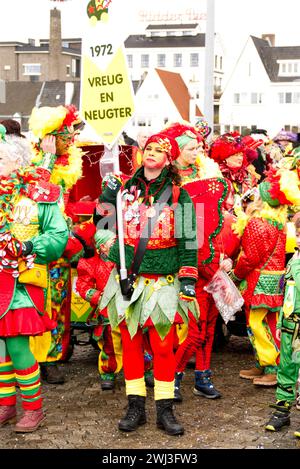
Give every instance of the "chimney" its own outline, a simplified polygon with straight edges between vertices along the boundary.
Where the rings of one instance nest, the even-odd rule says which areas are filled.
[[[268,42],[271,47],[275,47],[275,34],[262,34],[262,39],[263,39],[267,41],[268,41]]]
[[[60,76],[60,63],[61,51],[62,47],[61,46],[62,42],[61,37],[61,12],[55,8],[50,11],[50,28],[49,51],[49,80],[59,80]]]

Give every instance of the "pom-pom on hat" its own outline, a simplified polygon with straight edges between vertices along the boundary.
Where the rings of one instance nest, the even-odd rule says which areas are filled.
[[[180,150],[187,144],[191,141],[196,139],[199,143],[203,141],[203,137],[198,129],[190,125],[182,124],[177,122],[172,124],[163,131],[166,135],[175,139],[178,143]]]
[[[29,121],[29,128],[37,138],[42,139],[48,134],[52,134],[52,135],[73,133],[76,129],[81,127],[83,123],[78,114],[78,111],[74,105],[66,106],[61,105],[56,107],[49,107],[33,108]]]
[[[180,150],[177,141],[173,138],[168,136],[163,133],[159,133],[153,135],[148,138],[145,144],[145,150],[149,143],[154,142],[159,144],[161,149],[166,153],[169,160],[170,161],[177,159],[180,153]]]
[[[212,130],[208,123],[205,119],[201,117],[197,122],[196,121],[195,127],[200,133],[203,137],[203,138],[207,138],[210,134]]]
[[[209,155],[213,160],[219,163],[225,160],[229,157],[235,154],[240,152],[245,153],[246,147],[242,140],[241,135],[237,132],[233,132],[231,133],[227,133],[222,135],[215,140],[212,144],[210,148]]]

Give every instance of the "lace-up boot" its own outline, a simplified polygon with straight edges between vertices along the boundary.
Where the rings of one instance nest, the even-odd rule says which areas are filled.
[[[24,413],[22,417],[17,423],[15,427],[15,432],[23,433],[27,433],[32,432],[38,429],[44,421],[46,417],[45,414],[42,409],[37,409],[35,410],[24,410]]]
[[[138,426],[146,423],[145,402],[145,397],[137,395],[128,395],[128,406],[126,415],[120,420],[118,426],[119,430],[123,431],[128,432],[136,430]]]
[[[16,420],[16,408],[13,404],[13,406],[0,406],[0,427],[8,423],[14,423]]]
[[[173,436],[178,435],[182,435],[184,432],[184,428],[177,420],[173,413],[173,399],[161,399],[156,401],[157,417],[157,427],[164,430],[168,434]]]

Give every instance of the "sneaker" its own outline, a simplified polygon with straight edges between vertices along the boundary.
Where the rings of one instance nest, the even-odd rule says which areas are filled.
[[[22,417],[17,423],[15,427],[15,432],[20,433],[27,433],[32,432],[38,429],[46,419],[46,416],[42,409],[38,409],[34,410],[24,410],[24,413]]]
[[[263,368],[253,367],[253,368],[242,370],[241,370],[239,374],[240,378],[252,380],[257,377],[258,377],[262,376],[264,372]]]
[[[200,396],[205,397],[211,399],[216,399],[221,397],[221,392],[217,391],[213,384],[211,380],[211,374],[212,376],[211,370],[207,370],[203,371],[195,371],[195,386],[193,390],[193,394],[197,396]]]
[[[6,424],[11,423],[15,423],[16,419],[16,408],[13,404],[13,406],[0,406],[0,427],[5,425]]]
[[[113,373],[102,373],[104,374],[100,374],[100,382],[101,388],[103,391],[108,390],[113,390],[115,387],[115,374]]]
[[[265,430],[267,430],[275,432],[279,431],[283,426],[287,426],[290,425],[290,413],[287,411],[283,412],[278,410],[276,410],[272,415],[269,421],[265,427]]]
[[[266,374],[261,377],[254,378],[253,380],[253,384],[256,385],[269,387],[267,386],[276,386],[277,384],[277,375],[275,374]]]

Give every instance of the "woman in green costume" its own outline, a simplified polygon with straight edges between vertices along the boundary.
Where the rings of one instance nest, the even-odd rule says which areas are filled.
[[[48,330],[54,329],[56,324],[45,313],[48,279],[47,264],[56,259],[64,250],[68,237],[68,230],[57,203],[61,192],[58,186],[42,181],[34,169],[29,167],[30,151],[18,137],[5,137],[0,143],[0,279],[1,286],[0,293],[0,426],[16,420],[16,385],[19,386],[24,414],[15,426],[15,432],[31,432],[37,429],[46,418],[42,408],[39,366],[29,347],[29,336],[39,335]]]
[[[100,302],[100,309],[107,307],[110,322],[112,327],[119,325],[122,336],[124,373],[129,406],[126,415],[119,421],[119,429],[123,431],[133,431],[140,425],[146,423],[145,405],[146,389],[144,378],[144,361],[142,344],[143,336],[143,329],[148,328],[149,339],[153,353],[154,375],[155,386],[154,391],[157,413],[157,426],[171,435],[182,435],[185,429],[176,419],[173,412],[175,360],[173,349],[175,329],[175,324],[188,321],[189,309],[196,317],[198,313],[194,286],[198,276],[197,259],[196,222],[194,207],[188,194],[180,185],[180,177],[171,162],[179,155],[178,145],[175,140],[167,137],[163,134],[157,134],[150,137],[146,142],[141,168],[125,183],[122,193],[126,268],[130,271],[144,227],[155,214],[155,204],[169,185],[170,194],[166,204],[155,223],[135,281],[131,299],[124,300],[120,287],[117,269],[113,270]],[[102,220],[110,204],[109,214],[115,205],[116,197],[121,184],[118,178],[111,176],[99,200],[95,222]],[[119,266],[119,245],[117,241],[110,250],[109,258]]]

